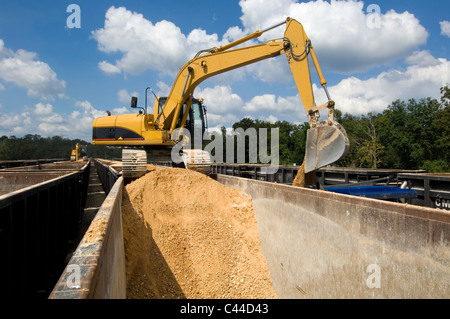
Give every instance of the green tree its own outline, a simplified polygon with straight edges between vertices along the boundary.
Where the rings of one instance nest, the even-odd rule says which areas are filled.
[[[250,128],[255,128],[258,138],[258,147],[257,152],[259,155],[259,149],[260,129],[267,129],[267,147],[268,155],[272,155],[270,148],[272,141],[271,129],[277,128],[279,135],[279,163],[282,165],[289,165],[295,163],[302,163],[304,158],[306,141],[306,132],[309,127],[309,124],[293,124],[286,121],[278,121],[274,123],[271,123],[267,121],[255,120],[245,118],[240,121],[233,124],[233,129],[235,130],[241,127],[245,132]],[[248,151],[249,141],[247,137],[246,144],[246,160],[249,160]],[[258,163],[261,162],[258,156]],[[235,140],[235,148],[237,143]],[[237,159],[235,156],[235,162]]]
[[[44,138],[38,135],[29,134],[19,138],[12,136],[8,137],[4,136],[0,137],[0,160],[16,160],[39,159],[51,159],[58,158],[69,159],[72,151],[77,143],[88,146],[88,156],[93,157],[110,159],[121,158],[121,148],[104,146],[95,146],[87,142],[78,139],[72,140],[56,136]]]
[[[434,137],[433,154],[438,155],[432,159],[437,160],[442,160],[448,164],[450,161],[450,90],[447,84],[445,87],[441,88],[441,108],[437,112],[433,120],[432,125],[432,129],[434,133]]]
[[[364,130],[361,124],[361,118],[351,114],[346,113],[342,116],[340,112],[336,112],[336,120],[343,126],[346,131],[350,144],[350,148],[348,154],[342,159],[336,163],[334,163],[338,166],[347,167],[359,167],[358,156],[358,150],[362,145],[363,142],[360,137],[364,135]]]
[[[359,145],[356,150],[357,155],[357,159],[360,167],[366,167],[370,168],[377,169],[381,161],[380,157],[384,150],[384,146],[379,142],[378,133],[377,122],[378,116],[374,115],[373,113],[369,113],[367,117],[361,117],[360,122],[361,129],[363,133],[359,140]]]

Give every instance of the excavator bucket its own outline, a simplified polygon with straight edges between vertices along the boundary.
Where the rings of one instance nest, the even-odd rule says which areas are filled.
[[[348,152],[350,145],[345,129],[338,123],[334,122],[330,126],[328,121],[321,121],[314,128],[310,128],[307,132],[305,166],[305,174],[335,162],[344,157]]]

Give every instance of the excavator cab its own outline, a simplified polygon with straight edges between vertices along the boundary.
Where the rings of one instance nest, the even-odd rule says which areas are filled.
[[[202,137],[207,127],[207,122],[206,109],[203,104],[203,99],[194,99],[190,108],[187,118],[186,123],[184,127],[189,131],[191,136],[191,140],[194,141],[197,134],[201,134]],[[182,113],[186,112],[186,104],[183,105]],[[195,145],[191,145],[192,149]]]

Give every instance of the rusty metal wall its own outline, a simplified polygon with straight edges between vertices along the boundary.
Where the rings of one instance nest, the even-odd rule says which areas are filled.
[[[0,169],[19,167],[33,165],[47,164],[50,163],[66,161],[68,159],[37,159],[35,160],[24,160],[4,161],[0,161]]]
[[[408,188],[416,191],[418,196],[416,200],[408,200],[409,203],[425,207],[444,209],[450,211],[450,173],[434,174],[430,174],[423,170],[380,169],[352,168],[324,167],[316,171],[316,183],[315,187],[318,189],[324,189],[331,186],[356,186],[357,184],[366,186],[373,185],[388,185],[400,187],[404,182],[408,183]],[[211,166],[212,173],[278,183],[290,185],[298,172],[299,166],[279,166],[275,173],[267,171],[268,165],[250,164],[213,163]]]
[[[123,184],[123,178],[119,177],[95,217],[81,242],[58,281],[49,297],[51,299],[121,299],[126,298],[125,254],[123,238],[121,208]]]
[[[290,186],[228,176],[218,175],[216,180],[230,187],[244,191],[252,196],[257,219],[262,251],[268,262],[276,292],[280,298],[448,298],[450,294],[450,213],[441,210],[332,193],[324,191],[299,188]]]
[[[66,257],[76,237],[77,226],[81,218],[86,199],[90,165],[85,163],[83,167],[77,171],[39,183],[0,196],[0,271],[2,275],[0,279],[1,295],[10,298],[24,297],[35,298],[46,298],[55,284],[65,265]],[[46,174],[44,169],[41,174]]]

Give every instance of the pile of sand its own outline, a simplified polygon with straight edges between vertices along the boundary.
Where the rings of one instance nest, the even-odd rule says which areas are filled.
[[[305,170],[304,165],[305,167],[305,162],[304,160],[297,173],[297,174],[294,179],[292,185],[298,187],[305,187]]]
[[[127,298],[276,298],[266,260],[261,253],[256,221],[251,197],[243,192],[231,189],[200,173],[184,169],[172,168],[157,168],[143,177],[127,185],[124,190],[123,207],[123,219],[127,277]]]

